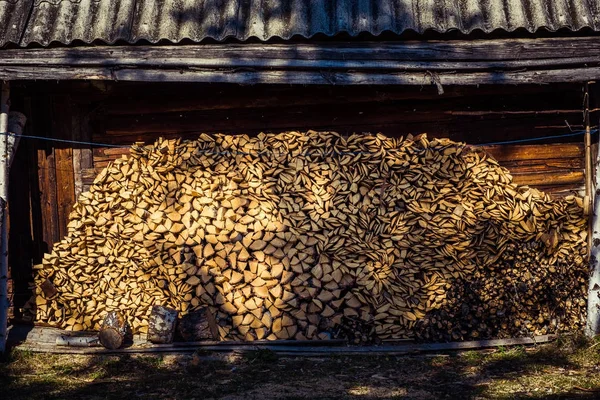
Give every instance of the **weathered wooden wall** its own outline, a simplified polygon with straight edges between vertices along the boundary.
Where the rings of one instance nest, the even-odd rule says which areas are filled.
[[[41,256],[65,235],[69,213],[79,193],[88,189],[96,174],[110,162],[128,152],[128,146],[137,141],[151,142],[158,137],[194,137],[201,133],[251,134],[292,130],[332,130],[344,134],[367,132],[381,132],[392,137],[425,132],[434,137],[447,137],[474,145],[563,134],[583,129],[583,85],[448,87],[441,96],[435,87],[316,87],[101,83],[27,83],[16,87],[22,99],[18,102],[28,116],[27,135],[95,143],[77,145],[31,139],[23,139],[11,177],[10,220],[10,261],[14,282],[16,314],[28,296],[27,283],[31,274],[31,265],[40,262]],[[517,183],[531,186],[559,195],[582,193],[584,185],[584,156],[583,135],[526,144],[485,146],[499,162],[511,171]],[[598,122],[598,112],[594,111],[593,121]]]
[[[262,131],[278,132],[288,130],[333,130],[343,134],[366,132],[381,132],[392,137],[425,132],[434,137],[447,137],[472,144],[481,144],[525,138],[557,135],[583,129],[583,93],[581,85],[514,86],[448,88],[441,97],[435,88],[335,87],[261,87],[172,85],[138,86],[133,90],[130,85],[109,88],[107,98],[90,118],[94,141],[127,146],[135,141],[150,141],[160,136],[175,136],[193,137],[202,132],[241,134],[255,134]],[[541,147],[518,145],[494,147],[493,152],[513,173],[518,183],[536,186],[556,194],[563,194],[579,190],[583,182],[583,157],[582,136],[566,139],[571,144],[564,149],[556,143],[564,143],[565,139],[539,143],[555,142],[553,147]],[[84,170],[84,184],[90,184],[98,169],[127,151],[106,147],[94,147],[94,170]]]

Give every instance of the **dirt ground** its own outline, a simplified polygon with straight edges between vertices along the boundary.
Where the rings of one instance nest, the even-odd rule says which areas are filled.
[[[271,351],[258,351],[242,354],[215,355],[202,353],[154,356],[83,356],[43,354],[14,350],[0,365],[0,399],[12,399],[241,399],[441,399],[600,399],[600,339],[591,341],[577,335],[564,337],[553,343],[534,347],[518,347],[489,350],[406,356],[329,357],[325,358],[279,357]]]

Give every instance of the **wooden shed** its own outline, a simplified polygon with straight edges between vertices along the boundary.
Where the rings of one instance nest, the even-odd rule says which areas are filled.
[[[32,0],[0,1],[0,78],[10,85],[10,108],[24,113],[28,120],[10,173],[9,218],[9,293],[12,304],[10,319],[21,322],[23,307],[31,295],[32,267],[67,234],[68,216],[79,195],[87,190],[98,173],[112,161],[128,153],[132,142],[152,142],[158,138],[195,138],[201,133],[256,134],[263,132],[320,130],[344,133],[380,132],[387,136],[427,133],[429,137],[443,137],[483,147],[513,174],[514,181],[559,196],[574,194],[591,199],[592,134],[598,130],[600,110],[600,5],[597,1],[576,0],[546,1],[514,0],[422,2],[413,0],[268,2],[231,0],[221,1],[112,0],[36,2]]]

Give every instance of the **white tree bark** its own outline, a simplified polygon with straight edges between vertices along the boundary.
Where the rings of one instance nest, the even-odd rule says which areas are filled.
[[[3,181],[1,185],[2,191],[0,191],[0,225],[1,234],[0,241],[0,352],[4,354],[7,337],[7,330],[9,302],[8,295],[8,267],[4,253],[7,236],[4,228],[6,225],[6,200],[7,196],[4,190],[7,186],[6,176],[5,172],[8,168],[3,166],[0,172],[0,181]],[[7,82],[2,82],[0,94],[0,165],[3,165],[7,161],[6,152],[8,141],[8,124],[9,102],[9,86]]]
[[[0,239],[0,353],[4,352],[6,347],[9,302],[8,295],[8,236],[6,220],[6,205],[8,201],[8,191],[9,171],[18,143],[19,136],[22,132],[26,119],[24,115],[20,113],[11,113],[9,116],[9,84],[3,81],[0,96],[0,228],[1,232]]]
[[[593,209],[591,221],[592,227],[592,236],[590,256],[590,269],[588,299],[588,312],[586,328],[586,335],[593,336],[600,334],[600,152],[595,165],[596,170],[595,177],[595,192]]]

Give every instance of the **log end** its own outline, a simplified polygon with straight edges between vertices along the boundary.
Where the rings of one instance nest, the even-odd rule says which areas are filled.
[[[106,348],[112,350],[120,348],[123,344],[124,337],[117,330],[113,328],[104,328],[99,334],[99,340],[102,345]]]

